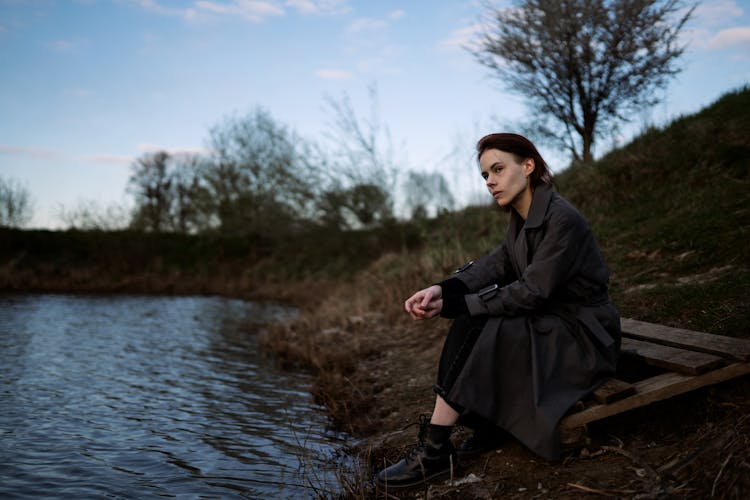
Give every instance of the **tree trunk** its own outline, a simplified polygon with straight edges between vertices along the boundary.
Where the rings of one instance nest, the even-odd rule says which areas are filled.
[[[592,148],[594,140],[593,139],[593,132],[587,130],[582,134],[583,146],[582,156],[583,158],[583,162],[588,164],[593,162]]]

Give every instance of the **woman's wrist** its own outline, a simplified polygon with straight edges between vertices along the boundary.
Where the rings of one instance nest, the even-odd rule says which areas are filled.
[[[464,314],[468,314],[468,308],[463,294],[457,295],[458,294],[445,295],[444,293],[442,308],[440,312],[440,316],[445,318],[452,319]]]
[[[441,288],[443,297],[450,295],[457,295],[462,296],[466,294],[470,291],[466,284],[458,278],[453,277],[436,284]]]

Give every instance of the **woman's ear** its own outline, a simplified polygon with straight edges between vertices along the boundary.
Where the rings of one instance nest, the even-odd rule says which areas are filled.
[[[533,158],[527,158],[524,162],[523,166],[525,175],[528,176],[534,171],[535,167],[535,162]]]

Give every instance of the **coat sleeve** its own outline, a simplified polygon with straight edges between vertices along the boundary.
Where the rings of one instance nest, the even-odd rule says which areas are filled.
[[[452,277],[461,281],[469,292],[475,292],[492,283],[509,283],[515,279],[515,273],[513,269],[505,242],[503,242],[486,255],[481,258],[461,266]]]
[[[515,315],[541,308],[555,292],[561,288],[580,269],[586,246],[590,244],[591,234],[584,220],[578,214],[568,211],[552,211],[549,219],[540,227],[533,230],[545,232],[521,278],[504,286],[499,283],[494,283],[479,291],[465,296],[470,315]]]

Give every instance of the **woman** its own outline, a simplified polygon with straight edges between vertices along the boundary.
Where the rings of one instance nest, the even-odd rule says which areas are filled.
[[[511,212],[505,240],[487,256],[460,267],[453,277],[419,291],[406,300],[405,309],[415,321],[441,316],[454,319],[441,354],[435,387],[436,399],[431,419],[421,424],[418,443],[402,460],[378,473],[377,483],[392,488],[413,486],[450,471],[458,458],[497,447],[506,431],[543,458],[556,461],[561,453],[556,425],[567,410],[615,371],[620,345],[620,316],[608,299],[608,268],[587,224],[578,211],[552,189],[552,180],[546,164],[531,141],[517,134],[500,133],[487,135],[477,143],[477,158],[488,190],[500,206]],[[449,438],[453,426],[459,422],[474,429],[474,435],[455,450]]]

